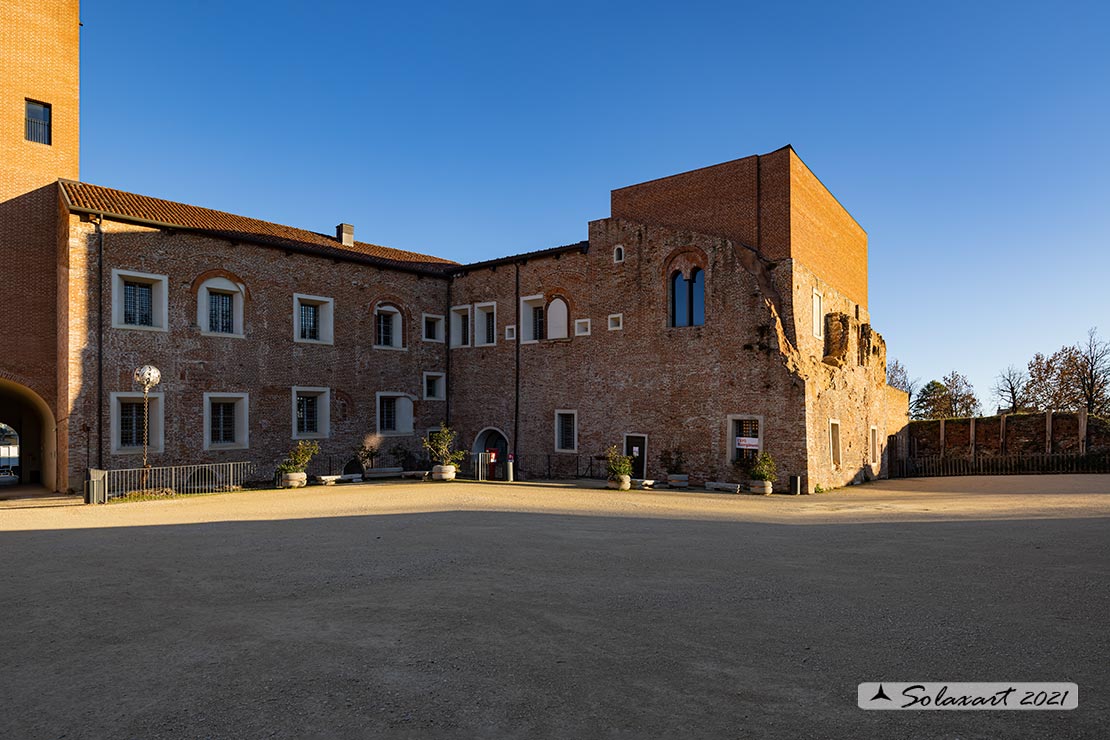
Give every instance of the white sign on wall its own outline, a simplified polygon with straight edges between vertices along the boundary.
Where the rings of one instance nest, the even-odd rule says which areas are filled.
[[[759,450],[759,438],[755,437],[735,437],[735,445],[737,449]]]

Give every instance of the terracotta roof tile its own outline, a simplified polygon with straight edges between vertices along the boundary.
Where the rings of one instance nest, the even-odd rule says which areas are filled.
[[[332,236],[232,214],[75,181],[61,180],[60,184],[65,198],[71,209],[80,212],[98,213],[127,220],[145,221],[176,228],[201,232],[234,240],[317,253],[327,256],[352,259],[394,268],[446,274],[459,264],[438,257],[356,241],[353,246],[345,246]]]

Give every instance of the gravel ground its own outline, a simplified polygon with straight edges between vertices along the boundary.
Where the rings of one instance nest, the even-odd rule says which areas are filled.
[[[763,497],[593,490],[577,485],[389,484],[246,493],[95,507],[0,508],[0,738],[506,737],[1037,737],[1109,738],[1110,476],[1031,476],[887,481],[812,497]],[[1080,686],[1080,709],[1069,712],[863,712],[856,707],[856,683],[874,681],[1073,681]]]

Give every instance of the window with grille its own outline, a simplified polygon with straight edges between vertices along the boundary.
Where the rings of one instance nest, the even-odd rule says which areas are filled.
[[[300,303],[300,335],[301,339],[316,340],[320,339],[319,322],[319,306],[314,304]]]
[[[125,324],[139,326],[154,326],[153,301],[153,288],[152,284],[129,281],[124,281],[124,305],[123,318]]]
[[[491,311],[487,311],[485,314],[485,337],[484,342],[487,344],[492,344],[496,342],[496,319],[495,314]]]
[[[27,141],[48,145],[52,145],[51,105],[26,99],[25,104],[25,137]]]
[[[704,325],[704,286],[705,282],[704,271],[695,268],[687,280],[679,270],[672,274],[670,288],[670,323],[671,327],[694,326]]]
[[[231,293],[213,292],[209,291],[209,324],[208,328],[209,332],[231,334],[235,332],[234,321],[234,297]]]
[[[558,412],[556,415],[556,448],[560,451],[576,451],[577,445],[576,414],[571,412]]]
[[[119,414],[119,429],[120,437],[119,444],[120,448],[135,447],[141,447],[143,443],[144,404],[140,402],[121,402]]]
[[[397,401],[396,397],[384,396],[380,398],[379,407],[379,431],[397,431]]]
[[[296,412],[297,430],[298,434],[313,434],[319,432],[318,413],[318,397],[314,395],[298,395],[296,405]]]
[[[394,318],[394,314],[389,312],[380,312],[376,314],[376,344],[380,346],[394,346],[394,334],[393,330]]]
[[[535,340],[541,340],[545,339],[545,331],[544,310],[544,306],[532,306],[532,334],[531,338]]]
[[[759,452],[760,436],[760,423],[758,419],[735,419],[733,423],[733,462],[753,461]]]
[[[236,431],[235,427],[236,413],[236,403],[220,401],[211,403],[210,414],[210,442],[214,444],[231,444],[236,442]]]

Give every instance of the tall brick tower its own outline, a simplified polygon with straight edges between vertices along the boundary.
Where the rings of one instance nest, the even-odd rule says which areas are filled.
[[[62,296],[69,294],[64,271],[68,229],[62,225],[57,179],[79,177],[79,0],[0,0],[0,263],[3,267],[3,295],[9,314],[4,353],[0,353],[0,420],[19,434],[19,474],[23,483],[61,491],[69,487],[64,475],[67,446],[65,430],[54,421],[67,415],[67,399],[58,396],[59,378],[68,376],[64,362],[58,362],[58,342],[70,318],[67,310],[59,310],[59,283],[63,284]]]
[[[78,179],[79,172],[79,0],[4,0],[0,5],[0,158],[0,203],[63,178]]]

